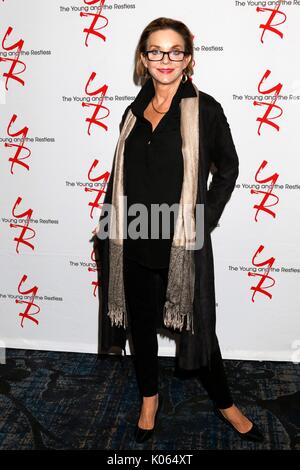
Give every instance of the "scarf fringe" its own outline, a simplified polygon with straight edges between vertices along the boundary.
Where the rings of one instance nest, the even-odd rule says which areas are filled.
[[[109,241],[109,289],[108,312],[107,314],[111,320],[111,325],[128,327],[128,324],[125,297],[123,273],[123,245],[116,244],[111,238]]]
[[[194,334],[193,325],[193,315],[191,311],[187,313],[182,313],[180,310],[180,305],[175,305],[168,301],[164,304],[164,311],[163,315],[164,321],[165,326],[169,328],[179,329],[181,332],[184,326],[186,320],[186,330],[192,330]]]
[[[118,306],[115,304],[109,304],[108,315],[111,321],[111,326],[123,326],[125,322],[124,323],[125,312],[123,308]]]

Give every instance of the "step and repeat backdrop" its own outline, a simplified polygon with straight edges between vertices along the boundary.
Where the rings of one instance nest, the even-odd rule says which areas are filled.
[[[300,281],[299,243],[300,169],[299,141],[300,79],[299,47],[300,1],[250,1],[218,0],[207,2],[197,0],[130,0],[126,3],[101,0],[0,0],[0,270],[0,347],[22,348],[96,353],[98,337],[98,276],[91,236],[99,218],[119,132],[119,124],[124,110],[134,99],[140,88],[133,83],[134,52],[141,32],[150,21],[163,15],[185,22],[194,35],[195,65],[194,83],[221,103],[229,123],[240,161],[240,173],[232,196],[212,236],[215,266],[217,330],[224,358],[241,359],[300,361],[300,314],[299,303]],[[172,340],[159,336],[159,354],[174,356],[176,347]]]

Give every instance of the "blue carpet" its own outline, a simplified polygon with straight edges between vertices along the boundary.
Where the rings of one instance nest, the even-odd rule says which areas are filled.
[[[300,365],[286,362],[269,362],[224,360],[230,386],[235,403],[252,419],[256,422],[267,438],[263,445],[243,441],[213,414],[211,402],[197,377],[192,374],[180,375],[174,373],[174,358],[159,357],[160,375],[160,390],[164,396],[164,404],[155,436],[144,444],[136,444],[133,438],[133,431],[139,413],[140,405],[135,373],[131,357],[99,356],[91,354],[8,349],[6,363],[0,366],[0,449],[20,450],[35,449],[97,449],[118,450],[145,449],[166,450],[243,449],[300,450]]]

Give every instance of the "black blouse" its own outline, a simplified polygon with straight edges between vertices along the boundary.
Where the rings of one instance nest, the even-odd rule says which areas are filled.
[[[159,226],[159,239],[151,238],[151,204],[167,204],[171,206],[175,203],[179,203],[180,199],[184,172],[182,150],[182,142],[180,130],[180,101],[183,96],[196,96],[193,85],[189,80],[185,83],[181,82],[173,98],[169,109],[152,133],[152,124],[143,115],[145,109],[156,92],[151,78],[144,85],[134,101],[130,106],[133,113],[137,118],[134,126],[125,142],[124,155],[124,191],[127,198],[127,212],[131,204],[138,203],[144,204],[148,210],[148,239],[131,239],[127,231],[127,236],[124,240],[124,256],[134,260],[150,268],[164,268],[169,266],[170,252],[176,220],[171,215],[170,222],[170,238],[162,238],[161,220]],[[127,227],[139,214],[127,217]]]

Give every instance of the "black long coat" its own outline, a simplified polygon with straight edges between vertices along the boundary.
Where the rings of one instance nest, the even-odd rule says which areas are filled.
[[[197,203],[204,203],[204,243],[201,249],[194,251],[195,261],[194,318],[194,335],[189,331],[172,330],[177,340],[177,346],[176,355],[179,368],[187,370],[194,370],[205,365],[210,365],[211,354],[218,348],[218,339],[215,332],[216,320],[215,299],[214,264],[210,233],[216,226],[234,188],[239,171],[239,162],[229,125],[221,104],[210,95],[199,90],[199,137],[200,147],[199,151],[200,159],[198,182]],[[126,340],[130,333],[130,323],[127,329],[122,326],[112,326],[108,315],[108,284],[109,262],[108,252],[109,244],[108,238],[101,240],[95,237],[96,250],[99,254],[100,277],[99,284],[99,354],[106,354],[118,347],[125,351]],[[104,203],[111,203],[115,156],[114,158],[110,178],[108,183]],[[212,180],[208,190],[207,183],[210,170],[212,173]],[[120,128],[121,129],[130,106],[124,112]],[[142,87],[140,93],[144,92]]]

